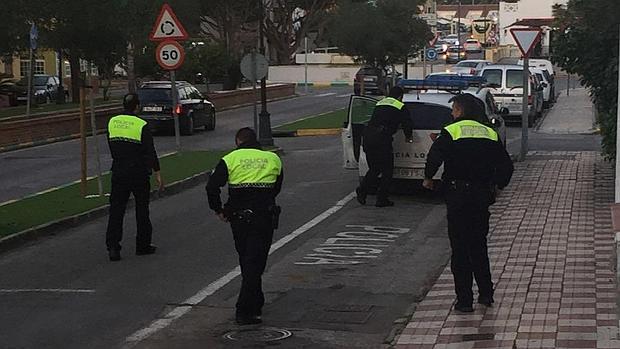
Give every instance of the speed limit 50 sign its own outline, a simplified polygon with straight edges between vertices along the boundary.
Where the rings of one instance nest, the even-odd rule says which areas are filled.
[[[178,42],[170,40],[161,42],[156,49],[156,58],[158,63],[163,69],[170,70],[175,70],[179,68],[183,63],[185,57],[185,53],[183,48]]]

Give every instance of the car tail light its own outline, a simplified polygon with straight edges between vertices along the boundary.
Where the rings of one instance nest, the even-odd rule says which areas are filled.
[[[175,113],[178,115],[180,115],[182,112],[182,106],[181,104],[177,104],[175,109]]]
[[[533,104],[533,95],[529,95],[528,98],[528,104]]]
[[[471,75],[476,75],[476,70],[475,69],[471,69],[470,72]]]

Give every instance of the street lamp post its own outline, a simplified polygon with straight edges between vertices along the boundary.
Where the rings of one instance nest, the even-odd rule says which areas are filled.
[[[458,5],[458,9],[457,14],[458,18],[457,31],[458,53],[458,59],[456,60],[460,61],[461,47],[461,36],[460,32],[461,18],[461,0],[459,0]]]
[[[263,145],[270,146],[274,144],[271,131],[270,116],[269,112],[267,110],[266,78],[266,77],[261,78],[261,111],[259,115],[260,120],[258,133],[259,135],[259,142]],[[264,36],[263,30],[264,20],[264,7],[263,0],[258,0],[259,4],[259,49],[261,54],[265,55]]]

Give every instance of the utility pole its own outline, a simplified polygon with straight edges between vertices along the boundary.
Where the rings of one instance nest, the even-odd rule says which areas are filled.
[[[261,107],[259,129],[258,131],[260,144],[270,146],[274,144],[271,131],[270,115],[267,110],[266,77],[261,78]],[[264,35],[264,7],[263,0],[259,0],[259,49],[261,54],[265,56]]]
[[[458,5],[458,9],[457,13],[458,17],[457,32],[458,52],[458,57],[457,61],[460,61],[461,47],[461,35],[460,31],[461,19],[461,0],[459,0]]]

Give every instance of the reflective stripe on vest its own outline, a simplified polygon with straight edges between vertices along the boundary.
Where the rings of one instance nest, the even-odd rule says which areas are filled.
[[[404,103],[394,98],[390,97],[386,97],[377,103],[376,106],[390,106],[400,110],[404,107]]]
[[[280,158],[274,153],[257,149],[238,149],[223,157],[228,170],[228,178],[229,188],[272,188],[281,172],[282,167]]]
[[[498,141],[499,138],[497,133],[493,129],[473,120],[463,120],[454,123],[445,127],[445,129],[452,137],[454,141],[461,139],[467,138],[484,139],[488,139],[494,141]]]
[[[109,139],[112,141],[125,141],[135,143],[141,143],[142,128],[147,124],[147,122],[135,116],[127,115],[119,115],[110,119],[108,125]]]

